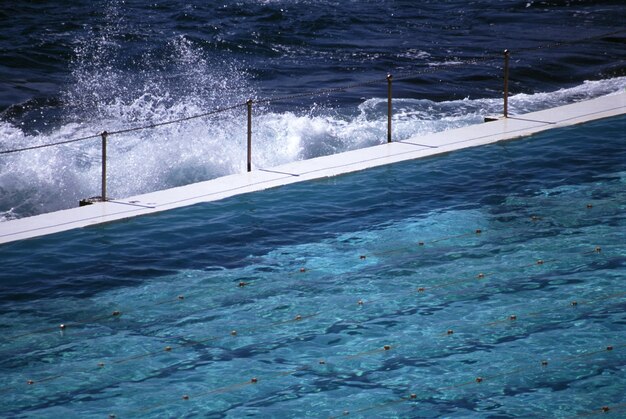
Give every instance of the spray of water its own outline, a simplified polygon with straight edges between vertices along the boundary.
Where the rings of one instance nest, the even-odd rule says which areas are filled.
[[[190,116],[233,104],[243,104],[253,93],[249,76],[235,63],[221,57],[210,57],[184,36],[176,36],[157,50],[140,51],[130,57],[121,50],[126,45],[120,40],[133,29],[126,28],[113,1],[106,11],[108,24],[89,32],[76,48],[71,81],[63,92],[64,118],[56,127],[44,133],[31,133],[4,121],[0,121],[0,149],[6,149],[53,142]],[[200,181],[243,171],[245,167],[246,108],[242,106],[214,116],[110,137],[108,159],[110,197],[123,197]],[[371,98],[362,101],[356,110],[317,106],[297,111],[278,112],[255,106],[254,129],[254,167],[270,167],[293,161],[379,144],[386,141],[386,98]],[[99,140],[94,140],[0,156],[0,221],[38,214],[76,206],[80,199],[98,194],[101,162]],[[500,113],[501,101],[496,99],[471,99],[443,102],[397,98],[394,102],[394,139],[399,140],[414,136],[482,122],[484,115]],[[555,92],[513,96],[510,101],[510,112],[521,113],[536,110],[619,91],[626,87],[626,77],[584,83],[580,86]]]

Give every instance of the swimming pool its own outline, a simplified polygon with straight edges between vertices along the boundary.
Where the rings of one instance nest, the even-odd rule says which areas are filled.
[[[0,246],[2,264],[0,297],[2,416],[27,417],[239,417],[253,415],[265,417],[412,417],[569,416],[600,411],[602,405],[623,413],[626,357],[624,279],[626,275],[626,148],[623,116],[543,133],[526,139],[460,151],[448,155],[391,165],[343,176],[303,183],[128,220]]]

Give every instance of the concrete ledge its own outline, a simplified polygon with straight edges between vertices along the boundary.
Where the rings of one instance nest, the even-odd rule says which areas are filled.
[[[0,244],[123,219],[226,198],[232,196],[325,177],[329,177],[388,164],[425,157],[527,136],[547,130],[619,115],[626,113],[626,92],[528,114],[503,118],[490,122],[412,138],[406,140],[303,161],[294,162],[273,168],[257,168],[250,173],[236,174],[207,181],[122,199],[95,203],[91,205],[0,223]]]

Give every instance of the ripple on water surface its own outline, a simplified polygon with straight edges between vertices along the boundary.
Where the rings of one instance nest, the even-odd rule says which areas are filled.
[[[231,198],[145,217],[4,245],[0,250],[3,262],[0,308],[3,415],[101,417],[113,412],[119,417],[203,416],[324,417],[344,415],[371,417],[510,416],[565,417],[623,404],[624,372],[624,273],[626,153],[623,134],[624,116],[514,141]]]

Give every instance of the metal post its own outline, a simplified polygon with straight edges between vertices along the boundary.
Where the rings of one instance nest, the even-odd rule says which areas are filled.
[[[503,114],[506,119],[508,116],[508,90],[509,68],[509,50],[505,48],[504,53],[504,110]]]
[[[388,85],[388,116],[387,139],[388,143],[392,143],[392,75],[388,73],[387,77]]]
[[[252,140],[252,104],[253,102],[250,98],[247,102],[247,171],[251,173],[251,164],[252,156],[251,152]]]
[[[108,134],[106,130],[101,133],[102,141],[102,174],[101,189],[101,199],[104,203],[107,199],[106,180],[107,174],[107,170],[106,166],[107,162],[107,138]]]

